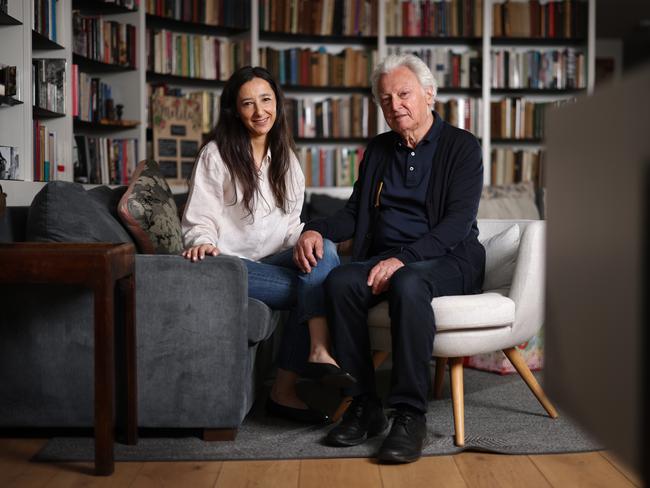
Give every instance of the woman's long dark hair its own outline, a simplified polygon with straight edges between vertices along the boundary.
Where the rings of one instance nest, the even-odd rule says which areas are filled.
[[[215,140],[222,158],[232,178],[241,186],[243,193],[242,201],[249,214],[253,216],[253,199],[258,189],[258,180],[249,132],[239,117],[237,107],[239,91],[242,85],[256,77],[267,81],[274,91],[276,102],[276,118],[267,138],[267,145],[271,152],[271,161],[269,171],[269,180],[276,205],[286,213],[290,212],[286,177],[290,169],[290,154],[296,148],[285,117],[284,98],[278,85],[270,73],[262,67],[245,66],[234,72],[225,85],[220,100],[219,118],[216,126],[209,135],[207,141]]]

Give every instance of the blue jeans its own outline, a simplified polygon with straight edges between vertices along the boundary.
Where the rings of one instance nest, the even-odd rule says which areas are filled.
[[[289,249],[263,259],[259,262],[243,259],[248,271],[248,283],[249,297],[258,299],[274,310],[291,310],[290,320],[286,321],[280,347],[279,367],[300,373],[309,353],[309,330],[304,324],[311,318],[326,315],[324,290],[323,284],[330,271],[340,264],[335,244],[325,238],[323,242],[323,256],[309,274],[299,270],[293,261],[293,249]]]

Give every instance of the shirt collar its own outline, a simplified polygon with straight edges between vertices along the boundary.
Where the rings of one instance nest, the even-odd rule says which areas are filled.
[[[443,118],[434,110],[433,112],[434,121],[432,125],[421,141],[417,144],[426,143],[430,143],[435,142],[438,138],[440,134],[442,127]],[[396,146],[402,148],[407,148],[399,134],[395,133],[396,137]]]

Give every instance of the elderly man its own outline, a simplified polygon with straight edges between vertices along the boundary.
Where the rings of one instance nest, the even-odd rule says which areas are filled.
[[[388,405],[395,409],[393,424],[378,453],[378,460],[385,462],[411,462],[419,459],[426,436],[427,393],[430,380],[429,366],[436,328],[431,302],[437,296],[478,293],[484,274],[485,252],[478,240],[476,217],[483,181],[481,150],[477,139],[468,132],[449,125],[432,109],[436,92],[436,81],[427,66],[414,55],[388,56],[376,69],[372,77],[373,95],[392,131],[378,135],[368,144],[351,197],[344,208],[332,217],[307,224],[295,249],[296,259],[314,262],[314,254],[321,251],[323,237],[338,242],[354,237],[352,262],[334,269],[325,283],[328,315],[335,355],[341,368],[358,379],[354,386],[343,391],[354,398],[341,422],[328,433],[326,440],[332,446],[353,446],[385,431],[389,425],[376,391],[367,323],[368,310],[384,299],[388,301],[391,324],[393,363]]]

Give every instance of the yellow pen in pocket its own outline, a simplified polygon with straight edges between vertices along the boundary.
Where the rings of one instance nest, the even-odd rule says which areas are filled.
[[[376,195],[375,203],[374,207],[379,207],[380,201],[379,203],[380,196],[383,186],[383,181],[384,180],[380,181]]]

